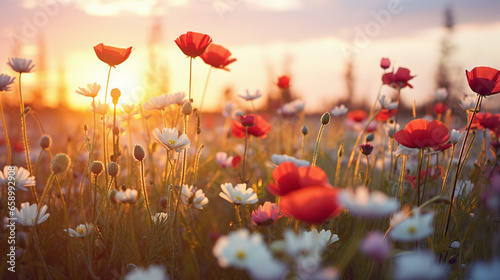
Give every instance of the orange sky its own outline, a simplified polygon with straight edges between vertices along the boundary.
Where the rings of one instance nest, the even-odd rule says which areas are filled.
[[[119,87],[124,97],[122,102],[137,102],[149,92],[143,76],[148,66],[148,42],[155,15],[161,24],[161,42],[159,62],[167,67],[170,93],[187,90],[189,62],[173,42],[177,36],[189,30],[210,34],[216,43],[227,47],[239,61],[230,65],[231,72],[219,70],[212,72],[207,93],[207,109],[214,109],[222,104],[222,93],[227,86],[233,87],[235,94],[241,94],[247,89],[253,91],[258,89],[265,94],[275,93],[274,79],[283,74],[291,74],[293,93],[306,102],[306,111],[328,110],[346,92],[343,76],[347,59],[344,46],[354,46],[354,55],[356,83],[354,100],[372,99],[376,95],[380,82],[381,70],[378,65],[381,57],[389,57],[395,65],[409,68],[417,76],[413,81],[414,89],[405,89],[402,98],[409,105],[413,100],[422,105],[430,99],[435,88],[434,76],[439,55],[440,41],[444,33],[442,26],[442,11],[448,1],[403,1],[396,6],[389,6],[390,1],[329,1],[281,0],[273,1],[203,0],[149,1],[54,0],[36,1],[8,1],[0,13],[1,39],[7,43],[0,50],[0,55],[5,61],[16,52],[21,56],[34,59],[38,65],[40,52],[37,46],[39,38],[44,39],[47,74],[47,104],[57,104],[57,90],[62,76],[65,80],[72,106],[85,109],[91,101],[74,93],[77,87],[96,82],[105,87],[107,66],[96,58],[92,47],[99,43],[121,47],[133,46],[134,50],[128,60],[111,71],[110,88]],[[467,69],[482,65],[500,68],[500,60],[497,51],[500,23],[492,12],[499,4],[494,1],[475,1],[472,7],[470,1],[453,1],[457,24],[453,37],[456,50],[453,63],[456,67],[456,81],[462,84],[464,92],[468,91],[463,73]],[[193,62],[193,91],[196,102],[200,95],[209,69],[200,58]],[[37,80],[35,73],[23,80],[32,87]],[[20,37],[22,48],[11,44],[14,37]],[[13,74],[4,63],[0,68],[1,73]]]

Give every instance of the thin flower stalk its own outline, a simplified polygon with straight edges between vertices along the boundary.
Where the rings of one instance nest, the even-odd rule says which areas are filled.
[[[204,149],[204,145],[201,145],[196,155],[195,160],[193,174],[193,181],[191,182],[196,182],[197,180],[198,171],[199,167],[199,163],[201,155],[202,150]]]
[[[306,134],[302,133],[301,134],[302,138],[301,145],[301,155],[300,159],[304,159],[304,153],[306,138]]]
[[[3,107],[3,102],[1,97],[0,100],[0,114],[2,119],[2,123],[4,134],[6,147],[7,155],[7,165],[11,165],[12,159],[12,152],[6,124]]]
[[[21,83],[21,79],[22,73],[19,73],[19,83],[20,103],[21,125],[24,147],[27,163],[28,170],[32,175],[33,173],[30,156],[29,155],[29,146],[27,136],[26,120],[25,115],[25,109],[22,91]],[[33,186],[32,188],[32,192],[33,196],[35,199],[36,203],[38,203],[38,199],[35,188]]]
[[[420,178],[421,170],[423,162],[424,149],[420,149],[418,157],[418,162],[416,178],[417,196],[417,206],[419,207],[421,203],[421,193],[420,182]]]
[[[149,202],[148,195],[145,183],[145,175],[144,164],[144,160],[140,160],[140,179],[144,197],[144,201],[145,207],[146,208],[150,223],[151,227],[153,225],[152,214],[150,208]]]
[[[339,148],[337,162],[336,166],[335,181],[334,185],[337,186],[340,184],[340,176],[341,164],[344,151],[344,146],[342,143]]]
[[[428,155],[426,167],[425,171],[426,177],[425,175],[424,180],[422,192],[422,201],[426,200],[425,199],[426,186],[428,181],[428,171],[430,167],[431,158],[431,154],[429,153]]]
[[[369,177],[370,172],[370,168],[369,157],[368,155],[365,155],[366,161],[366,169],[365,180],[364,185],[368,187],[370,186],[368,185],[370,176]]]
[[[404,208],[403,207],[404,188],[405,176],[406,170],[407,156],[405,155],[406,156],[402,156],[403,161],[402,163],[399,180],[398,181],[398,186],[396,195],[396,199],[399,192],[400,189],[400,209]]]
[[[457,143],[453,143],[451,148],[451,155],[447,167],[446,171],[444,175],[442,187],[441,194],[443,196],[445,195],[447,179],[452,165],[453,160],[453,156],[455,152],[456,144]]]
[[[311,164],[311,166],[315,166],[319,152],[319,147],[321,140],[322,135],[324,130],[324,127],[329,124],[330,120],[330,116],[328,112],[322,115],[321,120],[322,125],[321,126],[318,133],[312,159]]]
[[[248,143],[248,126],[245,126],[245,136],[244,151],[243,158],[242,169],[241,182],[244,183],[246,182],[246,175],[245,171],[247,155]]]
[[[456,169],[452,186],[452,189],[450,197],[450,205],[449,205],[446,217],[445,228],[444,227],[443,238],[448,232],[450,222],[451,214],[451,213],[454,201],[454,196],[460,169],[461,169],[462,157],[463,157],[471,126],[475,115],[481,103],[482,99],[483,96],[479,94],[477,100],[475,107],[468,125],[467,128],[463,144],[462,145],[460,152]]]
[[[108,170],[107,165],[108,167],[107,158],[107,146],[106,148],[107,143],[106,138],[107,138],[106,131],[106,118],[107,117],[103,116],[103,125],[102,129],[103,143],[103,151],[104,157],[103,162],[105,170],[104,174],[105,178],[105,184],[107,187],[108,183],[108,178],[107,173],[108,175]]]
[[[182,166],[181,177],[180,186],[182,186],[184,185],[185,180],[185,176],[187,165],[187,149],[184,149],[183,154],[183,161]],[[182,187],[179,190],[179,191],[176,204],[174,216],[174,225],[176,225],[177,218],[179,206],[181,200],[182,192]]]

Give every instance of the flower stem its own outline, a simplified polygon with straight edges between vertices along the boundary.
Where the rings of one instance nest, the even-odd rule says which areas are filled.
[[[141,179],[140,177],[144,198],[144,202],[148,215],[151,227],[153,225],[152,214],[150,209],[147,191],[145,184],[144,167],[144,160],[141,160],[140,163],[140,173]]]
[[[419,207],[421,203],[421,199],[420,184],[420,176],[423,160],[424,149],[420,149],[418,157],[418,164],[416,177],[417,183],[416,181],[417,187],[417,206]]]
[[[243,228],[242,215],[241,217],[240,205],[236,205],[235,203],[235,209],[236,217],[238,221],[238,226],[239,228]]]
[[[452,186],[452,189],[450,197],[450,204],[448,208],[446,219],[445,228],[444,227],[443,237],[445,237],[448,231],[450,222],[451,214],[452,209],[454,201],[454,195],[458,178],[459,172],[461,167],[462,159],[465,149],[469,134],[470,130],[474,117],[476,113],[477,112],[482,100],[482,95],[478,95],[478,98],[473,112],[471,118],[467,127],[466,134],[460,152],[456,169]]]
[[[192,62],[193,58],[191,57],[190,56],[189,72],[190,70],[189,75],[189,99],[188,101],[192,103],[193,102],[191,90],[192,78]]]
[[[302,135],[301,148],[301,158],[299,159],[303,159],[304,157],[305,142],[306,140],[306,134],[300,134]]]
[[[242,168],[242,174],[241,179],[240,177],[242,183],[245,183],[246,179],[246,175],[245,171],[247,154],[248,136],[248,128],[249,127],[245,126],[245,139],[244,150]]]
[[[107,157],[106,140],[106,136],[107,138],[106,131],[106,119],[104,114],[103,117],[103,127],[102,131],[103,135],[103,147],[104,159],[103,161],[105,169],[105,175],[104,173],[105,179],[105,184],[107,187],[108,183],[108,179],[107,162]]]
[[[21,86],[21,76],[22,74],[20,72],[19,77],[19,82],[20,104],[21,121],[22,129],[22,135],[24,144],[25,154],[26,156],[28,169],[30,173],[30,175],[33,175],[33,172],[31,164],[31,160],[29,154],[29,148],[27,136],[26,120],[25,115],[25,109],[22,91]],[[33,195],[35,199],[35,200],[38,204],[38,198],[36,194],[36,192],[33,187]]]
[[[365,155],[367,164],[366,165],[366,169],[365,180],[364,185],[368,187],[369,178],[370,168],[369,159],[368,155]]]
[[[2,124],[4,132],[6,148],[7,152],[7,165],[10,166],[12,161],[12,152],[10,142],[8,135],[4,113],[3,107],[3,103],[1,97],[0,100],[0,113],[2,120]]]
[[[311,164],[311,166],[316,166],[316,163],[319,151],[319,147],[324,128],[327,125],[323,124],[322,124],[318,133],[316,141],[315,147]]]
[[[110,74],[112,66],[109,66],[109,72],[108,70],[107,80],[105,92],[105,98],[104,103],[107,104],[107,95],[109,82],[110,76]]]
[[[446,172],[444,176],[442,187],[441,195],[444,196],[445,194],[447,180],[449,172],[451,168],[452,163],[455,150],[456,146],[456,144],[455,142],[452,146],[451,156],[447,167]]]
[[[185,179],[185,175],[187,164],[187,149],[184,149],[183,158],[182,169],[180,187],[179,192],[176,204],[174,216],[174,221],[173,225],[175,226],[176,224],[179,206],[182,194],[182,186],[184,185]]]

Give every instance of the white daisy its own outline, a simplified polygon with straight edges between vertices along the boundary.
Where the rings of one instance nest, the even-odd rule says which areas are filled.
[[[390,97],[383,95],[378,99],[378,101],[382,108],[391,110],[397,108],[398,105],[397,102],[390,102],[392,101]]]
[[[435,91],[435,100],[438,102],[444,101],[448,95],[448,92],[446,88],[440,88]]]
[[[342,190],[339,196],[339,201],[351,214],[351,215],[363,218],[379,218],[388,216],[399,209],[399,204],[395,199],[391,198],[379,191],[372,191],[370,192],[366,186],[359,186],[354,190],[350,188]]]
[[[94,82],[93,84],[87,84],[87,88],[85,88],[79,87],[79,89],[75,91],[75,92],[84,96],[95,98],[98,94],[98,93],[101,88],[101,86]]]
[[[38,214],[38,205],[34,204],[30,206],[29,202],[23,202],[19,211],[16,207],[14,215],[17,220],[21,225],[28,226],[34,226],[35,224],[39,224],[47,220],[50,214],[46,213],[47,205],[45,205],[40,209],[40,213]],[[37,215],[39,216],[37,220]]]
[[[314,228],[311,231],[303,232],[303,235],[307,238],[314,240],[319,246],[324,248],[328,245],[330,245],[339,240],[339,238],[337,234],[331,234],[333,233],[329,230],[322,229],[319,233],[318,230]]]
[[[416,251],[418,252],[407,253],[403,253],[395,257],[394,261],[395,263],[393,274],[394,279],[401,280],[406,280],[421,279],[419,280],[444,279],[449,273],[449,268],[439,263],[432,252],[422,251]]]
[[[145,110],[163,110],[171,104],[171,99],[168,94],[161,94],[163,95],[153,97],[149,97],[145,102],[143,106]]]
[[[284,104],[280,112],[281,114],[286,115],[294,115],[299,113],[303,111],[305,106],[305,102],[300,100],[294,100],[294,101]]]
[[[247,189],[247,185],[243,183],[244,184],[238,184],[233,188],[232,183],[227,183],[221,185],[222,192],[218,195],[228,201],[236,205],[240,205],[253,204],[259,201],[256,194],[252,188]]]
[[[64,231],[68,231],[70,236],[73,237],[83,237],[85,236],[93,230],[94,228],[93,224],[81,224],[76,227],[76,230],[70,229],[72,228],[64,229]]]
[[[193,186],[184,185],[182,186],[181,195],[181,199],[184,205],[191,206],[192,204],[195,208],[199,209],[203,209],[203,206],[207,204],[209,200],[201,189],[196,190]]]
[[[151,280],[167,280],[169,279],[168,275],[167,275],[164,267],[159,265],[151,265],[147,268],[136,268],[129,272],[124,278],[126,280],[146,280],[144,279]]]
[[[413,215],[405,219],[390,230],[389,234],[392,240],[399,241],[408,242],[421,240],[421,239],[425,238],[433,233],[433,228],[432,224],[434,213],[432,212],[421,214],[419,208],[414,208]]]
[[[233,167],[233,161],[234,157],[226,155],[228,154],[224,152],[217,152],[215,158],[216,163],[222,168],[226,168]]]
[[[11,89],[11,85],[12,85],[15,79],[15,77],[12,77],[4,74],[0,74],[0,92],[4,91],[8,91]]]
[[[335,106],[330,112],[333,116],[338,117],[345,115],[349,111],[347,107],[344,107],[346,106],[342,104],[339,106]]]
[[[500,259],[496,258],[487,262],[481,261],[477,261],[472,264],[469,269],[466,279],[473,280],[495,280],[499,278],[500,272]]]
[[[121,190],[121,189],[116,192],[115,198],[116,202],[125,203],[134,203],[138,195],[138,191],[134,189],[127,188],[126,190]]]
[[[460,133],[458,130],[454,129],[453,128],[450,132],[450,136],[449,141],[454,144],[458,143],[464,134],[464,132]]]
[[[7,64],[16,72],[21,73],[31,73],[35,65],[31,63],[34,62],[30,59],[18,58],[14,58],[10,57]]]
[[[272,162],[277,165],[279,165],[284,162],[293,162],[297,167],[308,166],[310,165],[310,162],[306,160],[300,160],[294,157],[286,155],[281,155],[273,154],[271,157]]]
[[[157,127],[153,132],[153,135],[159,143],[163,145],[165,149],[170,150],[174,150],[177,152],[181,152],[181,150],[189,148],[191,143],[186,134],[181,134],[180,137],[176,128],[164,128],[160,131]]]
[[[180,106],[183,105],[186,101],[186,93],[184,92],[179,92],[171,94],[168,95],[169,99],[169,105],[171,105],[176,104]]]
[[[30,175],[29,171],[23,168],[24,167],[19,167],[13,166],[15,167],[15,171],[14,180],[9,180],[9,166],[4,166],[3,172],[4,173],[0,172],[0,185],[5,186],[3,187],[8,187],[10,181],[11,182],[15,182],[15,188],[18,189],[22,190],[27,191],[27,187],[34,187],[36,184],[35,177]]]
[[[477,97],[474,95],[466,95],[465,97],[461,99],[459,104],[461,108],[465,111],[474,110],[477,101]]]
[[[108,114],[109,109],[109,105],[105,103],[101,103],[101,102],[99,99],[96,104],[95,100],[90,103],[90,111],[93,112],[95,111],[96,114],[104,115]]]
[[[152,216],[153,223],[157,225],[166,223],[166,222],[168,218],[168,214],[163,212],[158,212],[160,213],[156,213],[155,216]]]
[[[255,100],[261,97],[262,95],[259,90],[256,90],[254,94],[252,94],[248,91],[250,90],[246,90],[246,94],[244,95],[237,95],[241,98],[247,100],[245,101],[250,101]]]

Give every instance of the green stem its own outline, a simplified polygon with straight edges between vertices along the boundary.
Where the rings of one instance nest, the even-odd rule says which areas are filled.
[[[447,180],[449,172],[450,171],[453,159],[456,146],[456,144],[455,142],[452,146],[451,156],[445,173],[443,181],[441,195],[444,196],[445,194]]]
[[[145,205],[148,215],[151,227],[153,225],[152,214],[150,209],[148,196],[146,187],[145,183],[144,168],[144,160],[141,160],[140,163],[140,169],[141,183],[144,197],[144,201]]]
[[[450,204],[448,208],[448,212],[447,213],[445,226],[444,230],[443,237],[447,234],[449,227],[451,215],[451,213],[454,201],[454,195],[458,178],[459,172],[460,171],[462,158],[464,153],[470,130],[471,125],[473,121],[475,114],[479,107],[481,103],[482,97],[482,95],[478,95],[478,97],[475,108],[472,114],[471,118],[467,127],[466,134],[461,149],[459,156],[455,174],[452,186],[452,189],[450,197]]]
[[[319,151],[319,147],[324,128],[327,125],[323,124],[322,124],[318,133],[316,141],[315,147],[311,164],[311,166],[315,166],[316,164],[317,159]]]
[[[416,181],[417,187],[417,206],[420,206],[421,202],[420,182],[420,178],[421,170],[423,159],[424,150],[421,148],[419,152],[418,159],[418,164],[416,177],[417,183]]]
[[[205,83],[203,92],[201,101],[199,110],[200,114],[201,114],[203,107],[205,96],[208,85],[210,75],[213,67],[210,67],[209,69]]]
[[[31,160],[29,154],[29,148],[27,136],[26,120],[25,115],[25,109],[22,91],[21,84],[21,73],[20,72],[19,77],[19,82],[20,104],[21,121],[22,129],[22,134],[25,152],[27,163],[27,165],[30,175],[33,175],[33,172],[31,164]],[[32,188],[33,194],[34,197],[36,202],[38,203],[38,198],[36,192],[34,188]]]
[[[368,187],[369,178],[370,168],[369,159],[368,155],[365,155],[367,164],[366,166],[366,170],[365,179],[364,185]]]
[[[242,167],[242,171],[241,182],[244,183],[245,183],[246,179],[245,166],[246,168],[247,149],[248,141],[248,128],[249,127],[245,126],[245,139],[243,159]]]

